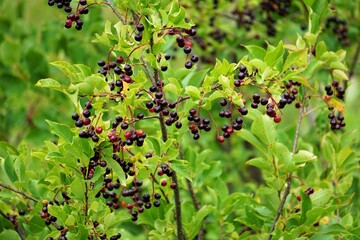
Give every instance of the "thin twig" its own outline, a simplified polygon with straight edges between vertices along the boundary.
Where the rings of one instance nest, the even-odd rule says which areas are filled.
[[[285,203],[290,192],[291,185],[292,179],[292,173],[288,173],[288,175],[286,181],[286,187],[284,193],[274,220],[267,240],[271,240],[273,236],[272,234],[280,217],[284,207]],[[299,115],[295,134],[294,138],[294,142],[292,148],[293,155],[296,151],[300,130],[301,124],[304,114],[305,102],[307,98],[307,96],[305,95],[302,102]]]
[[[108,5],[116,16],[118,17],[121,22],[125,25],[126,23],[124,19],[122,17],[116,10],[112,5],[112,4],[107,1],[103,4],[105,4]]]
[[[22,192],[11,187],[3,184],[1,183],[0,182],[0,187],[2,187],[18,194],[22,195],[22,196],[35,202],[39,202],[39,200],[31,196],[26,194],[27,193]]]
[[[143,56],[142,55],[141,59],[143,63],[143,67],[144,66],[147,73],[150,79],[153,84],[156,84],[155,80],[152,75],[150,71],[149,67]]]

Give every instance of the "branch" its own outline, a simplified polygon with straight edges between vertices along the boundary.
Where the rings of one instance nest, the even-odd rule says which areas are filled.
[[[86,181],[85,183],[85,194],[84,192],[85,198],[85,205],[84,209],[85,213],[85,218],[84,216],[85,220],[84,218],[85,223],[84,223],[86,226],[88,214],[88,185]]]
[[[35,202],[39,202],[39,200],[31,196],[26,194],[27,193],[22,192],[11,187],[3,184],[1,183],[0,182],[0,187],[2,187],[18,194],[22,195],[22,196]]]
[[[147,73],[150,79],[153,84],[156,84],[155,79],[153,78],[148,65],[145,60],[143,56],[142,55],[141,59],[143,63],[143,67],[144,66]]]
[[[288,196],[289,195],[292,181],[292,173],[288,173],[288,175],[286,181],[286,187],[284,193],[274,220],[267,240],[271,240],[273,236],[272,234],[280,217],[286,201]],[[307,97],[305,96],[304,96],[300,110],[295,134],[292,149],[292,151],[293,155],[296,151],[299,136],[301,124],[304,114],[305,102]]]
[[[111,2],[110,4],[107,0],[104,4],[108,5],[116,16],[118,17],[121,22],[125,25],[126,23],[124,19],[122,17],[111,4]]]
[[[358,60],[360,53],[360,40],[357,45],[357,47],[354,55],[353,58],[351,67],[349,71],[349,74],[348,77],[350,81],[353,76],[355,72],[355,70]],[[347,85],[347,82],[346,83]]]
[[[176,184],[177,187],[174,190],[175,211],[175,217],[177,228],[177,239],[180,240],[186,240],[186,237],[184,233],[182,224],[181,205],[180,194],[179,190],[179,186],[176,172],[174,170],[172,177],[172,182]],[[163,115],[160,111],[159,116],[159,120],[161,128],[162,138],[163,142],[165,142],[168,140],[167,131]],[[155,68],[153,77],[155,81],[155,83],[160,82],[159,75],[159,70]],[[154,42],[152,36],[150,39],[150,48],[152,53],[153,47]]]

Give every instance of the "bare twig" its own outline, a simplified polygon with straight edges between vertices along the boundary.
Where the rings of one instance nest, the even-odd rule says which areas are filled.
[[[290,192],[291,185],[292,181],[292,173],[288,173],[288,175],[286,179],[286,187],[278,209],[276,215],[269,233],[268,240],[271,240],[273,236],[272,234],[280,217],[284,207],[287,198]],[[301,124],[304,114],[305,103],[307,98],[307,96],[305,95],[302,102],[299,115],[293,144],[292,149],[292,153],[296,152],[297,145],[299,136]]]
[[[3,184],[1,183],[0,182],[0,187],[2,187],[18,194],[22,195],[22,196],[35,202],[39,202],[39,200],[31,196],[26,194],[27,193],[22,192],[11,187]]]

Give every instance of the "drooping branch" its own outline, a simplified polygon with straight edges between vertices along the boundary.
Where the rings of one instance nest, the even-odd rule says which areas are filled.
[[[39,202],[39,200],[21,191],[15,189],[9,186],[5,185],[1,183],[0,182],[0,187],[4,188],[11,191],[21,195],[26,198],[31,200],[35,202]]]

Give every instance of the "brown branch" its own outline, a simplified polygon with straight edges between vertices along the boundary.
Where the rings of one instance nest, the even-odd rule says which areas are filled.
[[[122,17],[116,10],[109,1],[106,1],[104,4],[108,5],[114,14],[118,17],[121,22],[125,25],[126,23],[124,19]]]
[[[273,236],[272,234],[275,229],[277,223],[282,213],[285,203],[290,192],[292,180],[292,173],[288,173],[288,175],[286,181],[286,187],[278,209],[276,215],[269,233],[268,240],[271,240]],[[300,130],[301,124],[304,114],[305,103],[307,98],[307,96],[305,95],[302,102],[299,115],[293,144],[292,149],[292,151],[293,155],[296,151]]]
[[[85,198],[85,208],[84,206],[85,215],[84,220],[86,226],[88,214],[88,185],[86,181],[85,183],[85,194],[84,192]]]
[[[35,202],[39,202],[39,200],[31,196],[26,194],[27,193],[22,192],[11,187],[3,184],[1,183],[0,182],[0,187],[2,187],[18,194],[22,195],[22,196]]]
[[[358,60],[360,53],[360,40],[357,45],[357,47],[355,53],[353,57],[352,64],[349,72],[348,79],[349,77],[349,81],[353,76],[354,75],[356,66],[358,62]]]
[[[147,73],[150,79],[153,84],[156,84],[155,80],[152,75],[150,71],[149,67],[143,56],[142,55],[141,59],[143,63],[143,67],[144,66]]]
[[[174,189],[175,212],[175,218],[177,229],[177,239],[180,240],[186,240],[186,238],[185,234],[183,230],[182,222],[181,205],[180,194],[179,189],[179,185],[176,172],[174,171],[173,170],[172,181],[174,183],[178,186]],[[167,131],[163,115],[160,111],[159,116],[159,120],[161,128],[162,138],[163,142],[166,142],[168,139]],[[155,68],[153,77],[156,83],[160,82],[159,74],[159,70]],[[150,47],[152,53],[153,51],[152,47],[153,49],[154,42],[152,36],[150,39]]]

